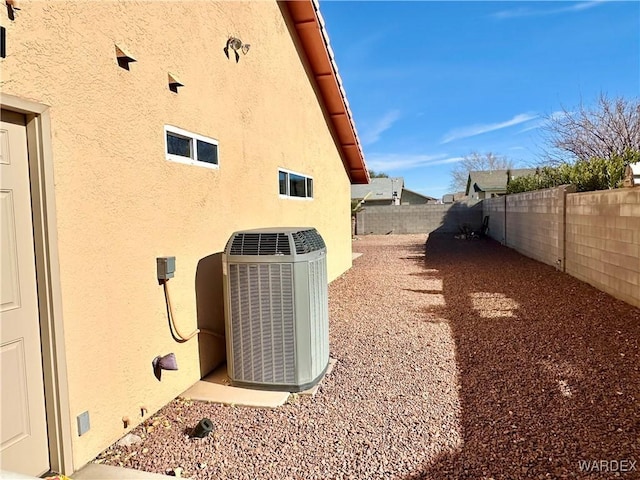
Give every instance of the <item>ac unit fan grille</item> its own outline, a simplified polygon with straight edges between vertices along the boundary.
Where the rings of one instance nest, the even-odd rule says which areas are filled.
[[[230,255],[290,255],[291,253],[289,240],[287,235],[283,233],[242,233],[236,235],[233,239],[230,251]]]
[[[297,254],[304,254],[323,249],[326,246],[324,241],[316,229],[311,229],[292,233],[293,238],[296,251]]]

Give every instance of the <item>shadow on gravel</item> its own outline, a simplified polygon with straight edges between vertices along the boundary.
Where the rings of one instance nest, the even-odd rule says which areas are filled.
[[[621,478],[640,478],[640,309],[635,308],[550,267],[520,255],[492,240],[454,240],[452,235],[431,234],[426,244],[425,268],[438,270],[437,276],[443,279],[443,292],[446,304],[440,312],[448,320],[455,343],[460,389],[462,445],[458,451],[443,454],[407,478],[416,479],[475,479],[612,478],[618,470]]]

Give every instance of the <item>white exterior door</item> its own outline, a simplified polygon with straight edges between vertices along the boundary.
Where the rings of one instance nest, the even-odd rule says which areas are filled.
[[[0,469],[37,476],[49,470],[49,460],[37,291],[26,129],[24,115],[2,110],[0,133],[0,241],[1,245],[0,368],[1,390]]]

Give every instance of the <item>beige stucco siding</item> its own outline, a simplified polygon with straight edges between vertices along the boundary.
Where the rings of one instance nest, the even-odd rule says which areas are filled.
[[[14,22],[2,20],[7,29],[7,58],[2,60],[2,92],[50,105],[61,282],[72,419],[88,410],[92,429],[80,438],[74,430],[73,455],[76,468],[82,465],[126,432],[120,418],[130,416],[133,426],[141,420],[140,405],[153,412],[198,380],[204,371],[223,358],[222,342],[207,336],[178,345],[169,334],[163,291],[156,278],[156,256],[176,255],[176,276],[168,284],[180,330],[192,331],[196,324],[196,272],[201,280],[216,274],[210,255],[220,253],[233,230],[271,226],[314,226],[327,242],[330,280],[351,267],[349,181],[327,123],[278,5],[274,2],[24,2]],[[165,123],[219,140],[220,169],[209,169],[166,161],[163,127]],[[278,194],[279,166],[314,177],[314,200],[282,199]],[[165,372],[160,383],[153,375],[150,362],[157,354],[176,353],[179,372]],[[220,328],[218,287],[212,289],[211,298],[201,293],[200,304],[218,313],[200,312],[211,328]],[[237,63],[222,51],[229,34],[251,44],[250,52]],[[122,46],[137,60],[128,71],[117,66],[114,44]],[[175,95],[167,87],[167,72],[173,72],[185,86]]]

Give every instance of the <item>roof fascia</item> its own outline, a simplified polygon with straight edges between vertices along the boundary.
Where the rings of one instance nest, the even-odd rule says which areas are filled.
[[[317,0],[295,0],[278,2],[287,9],[298,36],[299,43],[307,58],[309,67],[318,87],[318,90],[332,126],[335,133],[334,138],[340,150],[342,159],[346,170],[352,184],[368,184],[370,180],[362,149],[353,118],[329,41]]]

